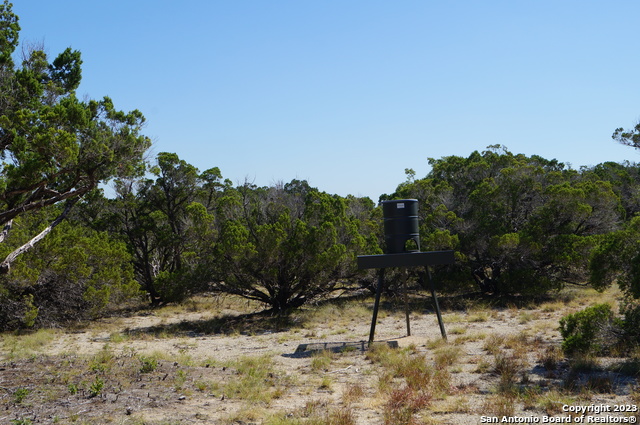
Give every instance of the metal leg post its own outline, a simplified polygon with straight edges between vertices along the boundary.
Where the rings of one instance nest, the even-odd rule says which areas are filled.
[[[378,279],[376,291],[376,296],[375,300],[372,320],[369,338],[369,346],[373,343],[374,338],[378,312],[381,294],[383,287],[384,277],[384,273],[385,269],[381,268],[378,272]]]
[[[403,282],[402,284],[403,288],[404,296],[405,312],[406,320],[407,336],[411,336],[410,321],[410,314],[408,302],[407,277],[407,272],[403,270],[403,278],[402,276]]]
[[[431,291],[434,304],[441,333],[442,337],[446,342],[447,339],[446,331],[444,325],[444,324],[438,302],[435,289],[435,283],[434,283],[428,266],[425,266],[426,271],[430,282]]]

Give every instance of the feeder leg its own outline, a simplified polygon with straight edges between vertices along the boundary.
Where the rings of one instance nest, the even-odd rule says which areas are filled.
[[[381,268],[378,272],[378,279],[376,291],[376,296],[375,300],[372,320],[369,338],[369,346],[373,343],[378,312],[381,294],[383,287],[384,277],[384,273],[385,269]]]
[[[432,296],[436,312],[441,333],[442,337],[446,342],[447,336],[438,302],[435,289],[435,285],[432,278],[429,267],[425,266],[426,271],[430,282]]]
[[[408,301],[407,278],[407,274],[405,270],[403,273],[403,288],[404,296],[405,312],[406,320],[407,336],[411,336],[410,323],[410,315]]]

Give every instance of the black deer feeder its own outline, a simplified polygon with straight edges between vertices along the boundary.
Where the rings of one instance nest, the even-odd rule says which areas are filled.
[[[383,201],[382,204],[384,220],[384,227],[386,250],[386,254],[395,254],[420,251],[419,225],[418,218],[418,201],[414,199]]]
[[[454,264],[454,251],[442,251],[420,252],[420,245],[418,211],[418,199],[413,199],[382,201],[384,221],[385,243],[385,254],[377,255],[357,256],[358,269],[369,269],[374,268],[378,269],[378,280],[373,314],[369,339],[369,344],[373,343],[381,294],[384,286],[384,272],[387,267],[410,267],[423,266],[425,270],[420,276],[420,284],[424,286],[424,275],[426,274],[430,283],[432,297],[442,337],[446,340],[446,335],[429,266],[439,264]],[[405,287],[405,303],[407,335],[411,336],[406,289]]]

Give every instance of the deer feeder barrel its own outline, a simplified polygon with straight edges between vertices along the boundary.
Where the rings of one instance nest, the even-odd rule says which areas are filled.
[[[405,199],[400,200],[383,201],[382,204],[384,220],[384,228],[386,248],[386,254],[392,254],[415,252],[420,252],[419,226],[418,221],[418,199]]]

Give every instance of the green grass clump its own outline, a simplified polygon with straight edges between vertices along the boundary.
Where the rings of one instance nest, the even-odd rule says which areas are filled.
[[[282,381],[278,376],[278,372],[275,371],[272,358],[268,355],[253,357],[242,357],[230,365],[236,370],[236,377],[226,384],[224,391],[225,395],[232,398],[236,398],[248,401],[247,402],[268,404],[274,398],[280,396],[282,391],[281,387]]]
[[[314,371],[326,371],[329,367],[332,362],[337,356],[334,352],[327,350],[323,350],[318,352],[314,353],[311,361],[311,369]]]
[[[513,393],[516,388],[515,386],[519,375],[524,371],[524,363],[522,358],[516,353],[508,353],[502,352],[495,355],[494,366],[493,371],[500,376],[498,387],[499,393],[504,394]]]
[[[460,357],[462,353],[460,347],[456,346],[447,346],[439,349],[435,351],[434,355],[434,359],[435,365],[437,369],[443,369],[450,366],[454,365]]]
[[[89,363],[89,370],[96,372],[108,372],[112,367],[116,361],[116,357],[107,344],[105,345],[102,350],[97,353],[93,357]]]

